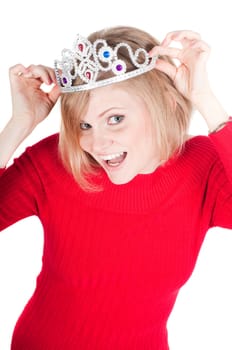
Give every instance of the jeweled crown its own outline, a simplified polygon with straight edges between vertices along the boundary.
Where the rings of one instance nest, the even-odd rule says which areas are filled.
[[[148,52],[142,48],[138,48],[134,53],[130,46],[126,43],[119,43],[113,48],[107,44],[106,40],[99,39],[92,43],[87,39],[79,35],[78,34],[72,49],[63,49],[61,54],[62,56],[61,60],[55,60],[55,70],[56,78],[62,92],[77,92],[107,85],[129,79],[147,72],[154,68],[157,57],[150,58]],[[118,52],[122,47],[127,49],[131,62],[134,67],[134,70],[127,71],[127,66],[124,60],[119,58]],[[100,72],[112,72],[112,77],[98,80]],[[74,85],[74,81],[79,77],[78,85]],[[142,58],[142,63],[140,63]]]

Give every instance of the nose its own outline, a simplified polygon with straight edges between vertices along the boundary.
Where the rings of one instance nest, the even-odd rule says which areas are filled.
[[[101,153],[108,149],[112,144],[113,142],[112,137],[111,139],[110,134],[105,131],[103,133],[102,129],[101,131],[96,131],[96,129],[92,135],[92,144],[91,146],[93,153]]]

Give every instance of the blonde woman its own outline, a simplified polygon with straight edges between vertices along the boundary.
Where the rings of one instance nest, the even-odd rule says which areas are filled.
[[[88,39],[78,36],[73,49],[62,51],[62,58],[55,61],[55,70],[48,67],[15,65],[10,71],[13,110],[12,117],[0,136],[0,230],[30,215],[38,216],[44,228],[44,248],[42,269],[38,277],[35,291],[18,321],[12,339],[12,350],[64,350],[137,350],[145,349],[168,350],[167,321],[180,289],[192,273],[201,246],[208,229],[216,225],[232,229],[232,175],[231,148],[232,126],[231,120],[212,92],[207,78],[206,65],[210,50],[197,33],[190,31],[169,32],[161,44],[142,30],[129,27],[116,27],[93,33]],[[62,123],[60,133],[51,136],[30,147],[8,168],[7,163],[17,147],[50,112],[60,96]],[[188,136],[192,106],[201,113],[209,127],[209,136]],[[54,85],[48,94],[40,88],[42,83]],[[170,47],[172,40],[182,43],[182,48]],[[178,66],[173,63],[174,58],[180,61]]]

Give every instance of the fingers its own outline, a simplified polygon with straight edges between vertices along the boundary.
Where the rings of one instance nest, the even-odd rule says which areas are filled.
[[[186,59],[188,59],[190,55],[193,59],[193,53],[198,55],[200,53],[199,58],[201,55],[201,61],[206,61],[208,57],[210,52],[210,48],[208,44],[205,42],[201,40],[191,40],[187,47],[183,49],[176,48],[168,46],[162,46],[164,45],[158,46],[158,45],[153,48],[149,53],[150,56],[168,56],[173,59],[178,59],[180,62],[185,63]]]
[[[199,52],[200,53],[205,53],[207,58],[210,53],[211,49],[209,45],[205,42],[203,40],[199,40],[199,41],[192,42],[191,46],[189,47],[192,49]]]
[[[166,74],[175,82],[178,73],[179,79],[185,77],[189,79],[190,75],[197,70],[203,72],[205,71],[205,66],[210,52],[210,48],[208,44],[202,40],[199,34],[195,32],[191,31],[175,31],[167,34],[165,38],[161,44],[154,47],[149,53],[150,57],[158,56],[156,63],[156,69]],[[180,48],[171,46],[172,41],[180,42],[181,46]],[[172,64],[165,59],[163,59],[165,56],[177,61]]]
[[[162,46],[166,46],[170,45],[171,41],[178,41],[184,43],[187,41],[197,40],[201,40],[201,37],[199,33],[193,31],[185,30],[182,30],[178,31],[173,31],[168,33],[164,39],[161,44]]]
[[[173,65],[168,62],[161,59],[157,59],[155,68],[162,72],[166,74],[167,74],[174,82],[177,71],[177,68]]]
[[[26,73],[26,69],[22,64],[18,64],[14,66],[12,66],[9,70],[10,77],[11,76],[19,76],[23,74],[24,73]]]
[[[52,89],[48,94],[49,99],[51,100],[53,104],[55,104],[58,98],[61,94],[61,93],[60,89],[58,85],[55,85]]]
[[[172,58],[179,58],[181,51],[181,49],[168,47],[158,46],[157,44],[149,53],[149,54],[151,57],[156,56],[164,56],[164,55],[168,56]]]
[[[48,85],[52,84],[52,83],[56,84],[56,79],[54,71],[52,68],[41,65],[31,65],[27,68],[22,65],[23,64],[18,64],[10,68],[10,75],[15,77],[19,77],[22,76],[25,78],[31,78],[39,80],[39,81]]]
[[[48,85],[52,84],[50,83],[55,83],[55,75],[53,69],[40,65],[31,65],[27,68],[27,72],[24,75],[24,77],[29,78],[33,78],[40,79],[42,82],[47,84]]]
[[[185,49],[186,48],[198,49],[198,50],[203,52],[203,51],[207,52],[211,51],[207,43],[202,40],[200,34],[196,32],[192,31],[184,30],[179,30],[181,31],[177,31],[169,32],[164,39],[160,45],[151,50],[150,55],[152,56],[156,54],[164,55],[168,55],[172,58],[179,58],[180,56],[181,50]],[[179,43],[183,46],[182,47],[181,49],[172,47],[170,47],[172,41],[181,42]]]

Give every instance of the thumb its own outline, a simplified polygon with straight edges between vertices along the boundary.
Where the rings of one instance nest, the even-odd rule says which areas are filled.
[[[56,84],[48,94],[49,99],[53,102],[54,105],[56,103],[58,99],[61,94],[60,87],[57,85]]]
[[[176,75],[177,69],[175,66],[168,62],[161,59],[157,59],[156,62],[155,68],[160,71],[164,73],[170,77],[172,81],[173,80],[174,80]]]

